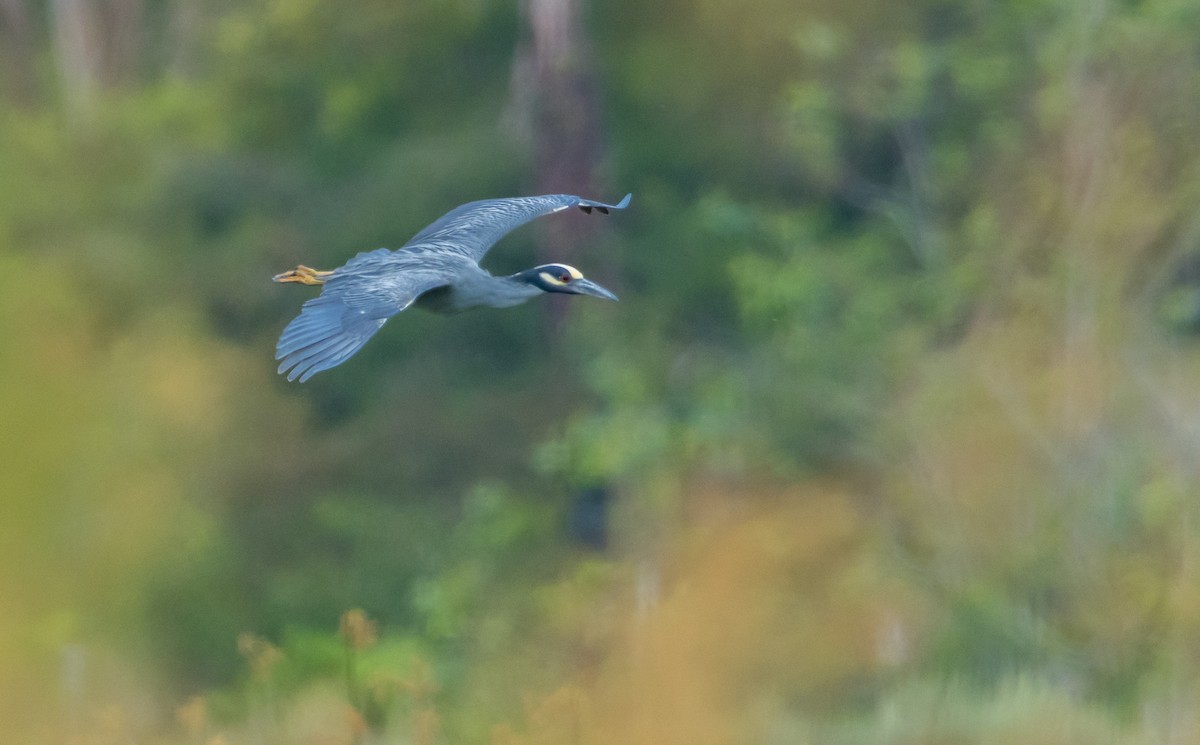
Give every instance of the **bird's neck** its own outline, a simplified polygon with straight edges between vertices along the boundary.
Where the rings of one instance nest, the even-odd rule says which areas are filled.
[[[494,296],[489,304],[495,307],[506,307],[519,304],[537,295],[543,294],[542,290],[526,281],[520,273],[504,277],[498,277],[493,287]]]
[[[417,304],[425,309],[443,313],[456,313],[476,307],[491,307],[500,308],[518,305],[543,291],[521,279],[519,275],[497,277],[482,271],[465,273],[446,288],[427,293],[417,300]]]

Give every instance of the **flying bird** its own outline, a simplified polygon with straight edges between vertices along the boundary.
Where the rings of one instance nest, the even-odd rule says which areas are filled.
[[[628,193],[619,203],[612,205],[568,195],[549,195],[476,201],[458,206],[428,226],[397,251],[384,248],[360,253],[335,271],[319,271],[303,265],[272,277],[276,282],[323,286],[320,296],[304,303],[300,314],[286,326],[277,344],[275,358],[281,361],[277,372],[302,382],[351,358],[391,317],[412,305],[440,313],[453,313],[475,307],[510,307],[544,293],[587,295],[615,301],[618,297],[567,264],[545,264],[507,276],[495,276],[480,267],[478,263],[495,243],[513,229],[540,216],[576,207],[586,213],[625,209],[632,197]]]

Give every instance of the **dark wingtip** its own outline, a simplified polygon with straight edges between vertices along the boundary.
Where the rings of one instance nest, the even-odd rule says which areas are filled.
[[[588,200],[583,200],[577,205],[580,210],[587,214],[591,214],[593,210],[605,215],[609,214],[611,210],[620,210],[625,208],[631,200],[632,194],[627,194],[618,204],[614,205],[605,204]]]

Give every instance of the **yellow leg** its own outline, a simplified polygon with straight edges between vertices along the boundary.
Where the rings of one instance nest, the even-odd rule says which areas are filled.
[[[325,283],[324,277],[333,274],[333,271],[322,271],[313,269],[304,265],[300,265],[295,269],[273,276],[273,281],[283,283],[291,282],[300,283],[307,285],[317,285]]]

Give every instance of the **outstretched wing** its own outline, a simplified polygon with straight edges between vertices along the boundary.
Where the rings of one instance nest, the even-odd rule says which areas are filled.
[[[416,257],[400,256],[392,252],[383,250],[360,255],[326,279],[321,296],[304,303],[301,313],[285,328],[277,344],[276,359],[281,361],[277,372],[287,375],[287,380],[304,382],[317,373],[340,364],[355,354],[384,324],[389,317],[406,309],[420,294],[448,283],[446,272],[425,267]],[[378,261],[357,261],[373,255]]]
[[[427,245],[442,252],[456,253],[478,262],[498,240],[515,228],[540,216],[575,207],[589,214],[594,210],[606,214],[611,210],[624,209],[630,202],[631,194],[627,194],[617,205],[611,205],[571,195],[551,195],[485,200],[468,203],[455,208],[422,230],[407,243],[405,247]]]

